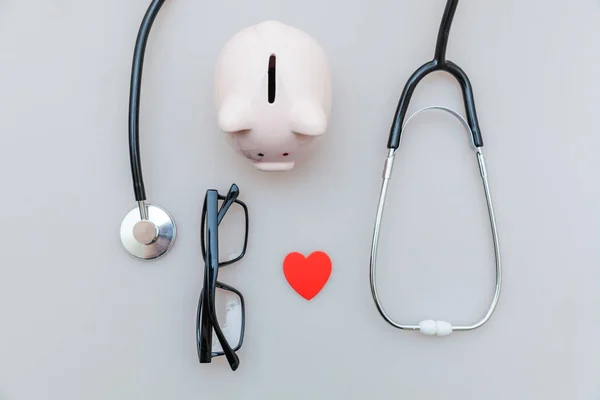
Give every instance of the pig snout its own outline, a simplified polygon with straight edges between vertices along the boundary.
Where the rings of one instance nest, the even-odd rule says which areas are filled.
[[[253,158],[255,167],[259,170],[264,171],[288,171],[294,168],[295,162],[291,156],[290,152],[286,152],[274,154],[270,154],[266,152],[259,152]]]

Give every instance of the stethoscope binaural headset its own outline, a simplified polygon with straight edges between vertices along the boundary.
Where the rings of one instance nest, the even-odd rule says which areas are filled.
[[[459,66],[445,58],[451,24],[458,4],[458,0],[448,0],[446,6],[438,33],[434,59],[426,63],[414,72],[407,82],[401,95],[392,126],[387,146],[389,150],[384,166],[383,179],[374,228],[370,260],[370,281],[372,296],[379,312],[386,322],[396,328],[406,330],[418,330],[427,335],[447,336],[454,331],[468,331],[480,327],[490,319],[498,303],[501,287],[502,275],[500,251],[498,236],[490,191],[482,148],[483,144],[475,107],[472,86],[466,74]],[[376,282],[376,259],[378,242],[386,196],[391,175],[395,156],[398,150],[402,133],[412,119],[420,113],[429,110],[439,110],[449,113],[458,119],[470,135],[478,163],[487,205],[494,247],[495,263],[495,292],[487,313],[478,321],[470,325],[460,326],[452,326],[449,322],[433,320],[425,320],[416,325],[402,324],[393,320],[384,310],[377,291]],[[416,112],[404,122],[411,97],[417,85],[426,75],[438,71],[445,71],[454,77],[461,86],[467,117],[466,121],[459,113],[445,107],[437,106],[426,107]]]
[[[171,215],[164,209],[156,205],[146,204],[146,195],[142,172],[139,144],[139,110],[143,63],[146,45],[152,24],[165,0],[153,0],[143,19],[136,39],[131,76],[129,106],[129,144],[130,160],[134,192],[138,206],[126,215],[122,222],[120,232],[122,242],[124,246],[133,256],[144,260],[157,259],[170,250],[174,243],[176,236],[176,225]]]

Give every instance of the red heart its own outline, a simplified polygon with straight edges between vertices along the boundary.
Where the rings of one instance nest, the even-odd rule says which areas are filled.
[[[306,257],[302,254],[297,252],[293,252],[287,255],[284,260],[283,265],[284,274],[288,282],[297,293],[307,300],[310,300],[320,292],[327,282],[331,274],[332,268],[332,263],[328,255],[321,251],[316,251]]]

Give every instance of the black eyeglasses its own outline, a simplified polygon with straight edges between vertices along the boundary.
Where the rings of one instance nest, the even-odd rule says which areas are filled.
[[[202,211],[201,230],[201,237],[202,253],[205,264],[203,288],[201,292],[197,311],[196,332],[197,350],[200,363],[210,363],[213,357],[225,356],[232,370],[236,370],[239,365],[239,359],[236,353],[242,346],[245,326],[245,308],[243,295],[236,289],[217,280],[219,268],[232,264],[242,259],[246,251],[248,239],[248,209],[244,202],[237,200],[239,193],[239,189],[237,185],[233,184],[226,196],[222,196],[215,190],[207,190]],[[238,242],[243,241],[239,255],[235,251],[235,256],[222,260],[219,253],[219,246],[226,242],[230,245],[233,241],[231,237],[237,237]],[[237,235],[222,236],[219,242],[221,225],[227,215],[226,221]]]

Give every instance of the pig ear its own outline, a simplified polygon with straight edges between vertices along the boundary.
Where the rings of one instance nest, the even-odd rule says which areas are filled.
[[[312,136],[319,136],[325,133],[328,123],[327,118],[321,106],[313,101],[301,101],[294,105],[291,111],[290,118],[291,128],[294,133]]]
[[[229,133],[252,129],[254,122],[253,114],[250,102],[247,101],[237,96],[232,96],[224,101],[218,113],[218,123],[220,128],[225,132]]]

